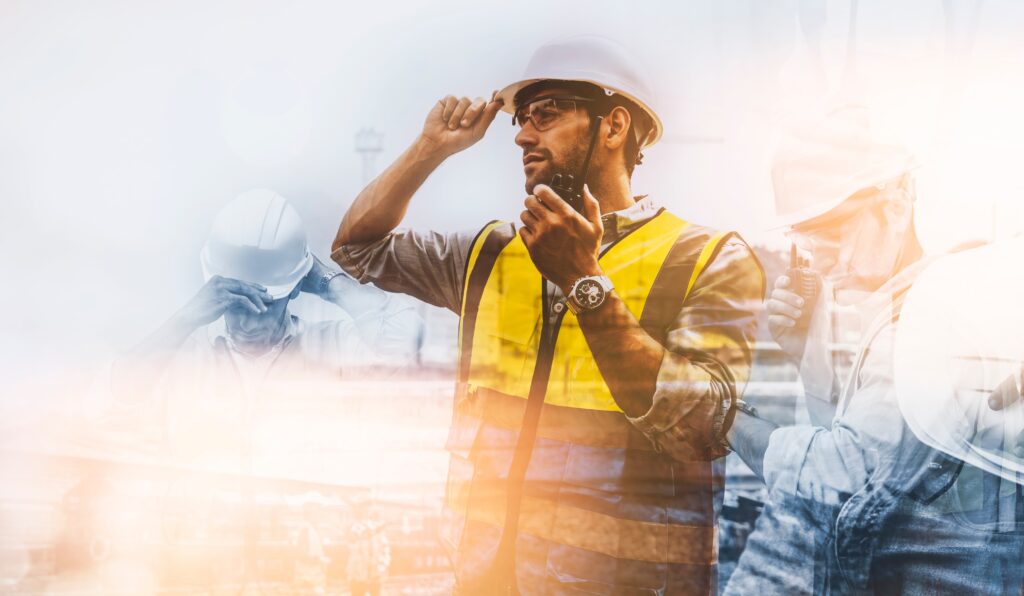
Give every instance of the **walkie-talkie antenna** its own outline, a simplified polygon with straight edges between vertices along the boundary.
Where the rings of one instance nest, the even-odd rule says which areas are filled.
[[[592,156],[604,117],[598,115],[594,120],[591,126],[591,134],[588,149],[583,163],[581,169],[580,175],[578,179],[579,183],[579,196],[583,197],[583,187],[586,183],[586,181]]]

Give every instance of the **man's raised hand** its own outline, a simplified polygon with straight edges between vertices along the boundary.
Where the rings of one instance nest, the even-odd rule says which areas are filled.
[[[265,288],[261,285],[214,275],[179,312],[179,317],[191,327],[199,327],[213,322],[223,315],[225,311],[231,308],[241,308],[254,314],[261,314],[267,311],[268,306],[273,300]]]
[[[446,157],[470,147],[481,139],[503,105],[502,100],[496,97],[496,93],[492,93],[492,98],[488,101],[479,97],[474,100],[466,97],[459,98],[449,95],[435,103],[427,117],[421,135],[432,147]]]

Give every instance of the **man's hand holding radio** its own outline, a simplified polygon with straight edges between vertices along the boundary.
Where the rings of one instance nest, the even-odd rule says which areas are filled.
[[[800,363],[804,351],[807,339],[807,327],[800,327],[796,324],[801,318],[806,301],[799,295],[793,291],[792,282],[788,276],[783,275],[777,278],[770,296],[766,303],[768,314],[769,329],[772,336],[787,355],[795,362]]]
[[[556,284],[567,294],[575,281],[582,277],[603,275],[598,260],[603,231],[598,202],[585,185],[583,190],[584,214],[578,213],[547,185],[539,184],[534,189],[534,193],[524,200],[525,209],[521,214],[522,226],[519,233],[529,251],[533,262],[544,278]]]

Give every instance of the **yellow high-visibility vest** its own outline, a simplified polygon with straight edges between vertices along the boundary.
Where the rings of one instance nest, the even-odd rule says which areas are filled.
[[[629,560],[633,566],[650,566],[653,582],[680,565],[695,568],[694,577],[710,583],[716,555],[714,515],[718,469],[709,462],[677,462],[662,454],[628,422],[605,381],[574,315],[565,307],[554,324],[544,311],[546,283],[532,262],[524,243],[508,224],[496,222],[486,226],[471,245],[461,310],[459,383],[448,447],[452,454],[442,538],[451,553],[460,585],[484,585],[496,558],[513,558],[519,582],[537,587],[553,580],[528,575],[522,566],[577,580],[587,573],[601,576],[601,559]],[[713,232],[663,211],[604,250],[599,263],[631,313],[653,337],[661,342],[699,276],[731,234]],[[547,561],[531,565],[532,546],[543,545]],[[591,572],[567,568],[585,560],[593,562]],[[520,584],[523,594],[536,591]]]

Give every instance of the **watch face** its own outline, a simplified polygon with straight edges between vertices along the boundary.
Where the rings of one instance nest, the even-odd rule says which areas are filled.
[[[595,308],[601,304],[605,298],[605,290],[598,281],[591,279],[584,279],[579,282],[574,289],[574,297],[576,301],[581,307],[586,309]]]

